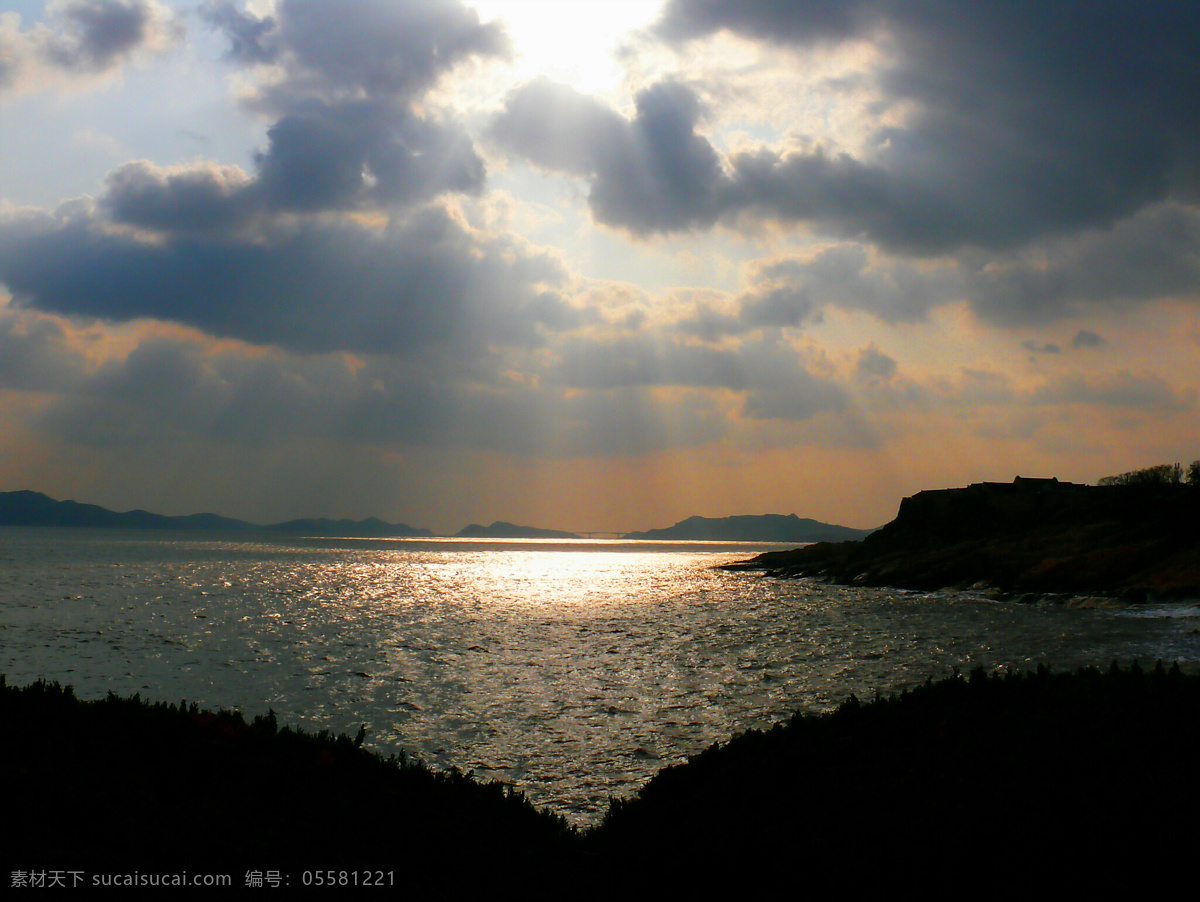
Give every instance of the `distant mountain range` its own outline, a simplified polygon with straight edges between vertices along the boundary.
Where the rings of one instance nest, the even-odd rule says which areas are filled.
[[[141,510],[115,512],[99,506],[71,501],[57,501],[43,494],[31,491],[0,492],[0,526],[42,526],[174,530],[270,531],[291,534],[361,537],[381,536],[433,537],[432,531],[399,524],[392,524],[373,518],[363,520],[299,519],[265,526],[207,513],[179,516],[165,516]]]
[[[827,541],[859,541],[872,531],[833,525],[791,515],[767,514],[734,516],[720,518],[690,517],[670,527],[626,534],[623,538],[655,540],[734,541],[750,541],[792,543],[807,543]]]
[[[431,530],[370,518],[360,520],[317,518],[305,518],[263,525],[207,513],[170,517],[141,510],[115,512],[99,506],[71,501],[57,501],[42,493],[30,491],[0,492],[0,526],[35,526],[171,530],[189,531],[196,530],[248,531],[331,537],[435,537]],[[628,533],[621,538],[667,541],[753,541],[787,543],[858,540],[871,531],[853,529],[789,515],[769,515],[716,518],[691,517],[667,528]],[[489,526],[472,524],[457,532],[456,537],[480,539],[579,539],[579,534],[496,521]]]

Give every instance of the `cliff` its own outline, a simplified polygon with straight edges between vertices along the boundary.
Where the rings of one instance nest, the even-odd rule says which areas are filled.
[[[1124,485],[1099,487],[1019,477],[1012,483],[981,483],[962,488],[922,492],[903,500],[895,519],[861,542],[821,543],[790,551],[767,553],[732,568],[762,571],[775,576],[814,576],[837,582],[924,590],[985,585],[1005,593],[1057,593],[1118,595],[1135,600],[1200,596],[1200,489],[1182,485]]]

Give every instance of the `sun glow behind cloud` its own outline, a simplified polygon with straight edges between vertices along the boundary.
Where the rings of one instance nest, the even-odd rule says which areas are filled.
[[[513,42],[515,50],[513,81],[518,83],[542,76],[569,86],[583,93],[605,95],[617,91],[625,76],[625,67],[617,56],[620,48],[633,32],[648,26],[658,18],[663,3],[658,0],[582,0],[571,2],[556,0],[474,0],[467,5],[477,9],[483,21],[501,20]]]

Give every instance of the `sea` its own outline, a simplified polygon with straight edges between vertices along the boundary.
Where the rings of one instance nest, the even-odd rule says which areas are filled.
[[[0,530],[0,669],[11,686],[44,679],[71,685],[82,699],[139,693],[143,699],[239,709],[248,717],[274,711],[281,724],[353,735],[365,724],[367,747],[509,784],[579,827],[600,822],[611,798],[628,798],[660,770],[749,728],[768,728],[795,713],[829,711],[853,694],[864,700],[969,669],[1107,667],[1113,662],[1177,662],[1188,672],[1200,672],[1200,600],[1135,605],[1102,598],[993,599],[981,591],[919,592],[825,584],[716,569],[778,545],[608,540],[528,540],[286,538],[217,533],[6,528]]]

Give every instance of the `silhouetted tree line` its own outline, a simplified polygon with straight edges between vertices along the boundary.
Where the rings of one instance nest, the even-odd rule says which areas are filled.
[[[1118,475],[1102,477],[1099,481],[1100,486],[1125,485],[1177,485],[1186,484],[1193,487],[1200,487],[1200,459],[1192,461],[1185,469],[1180,463],[1168,464],[1160,464],[1142,469],[1130,471]]]
[[[249,869],[280,868],[294,888],[316,870],[345,886],[342,868],[371,869],[389,885],[420,898],[613,898],[633,884],[666,898],[716,896],[711,887],[758,880],[770,870],[804,890],[918,886],[941,897],[976,882],[1101,887],[1120,874],[1153,889],[1184,885],[1199,837],[1200,783],[1193,778],[1200,739],[1200,676],[1158,664],[1152,670],[1114,665],[1107,670],[970,671],[861,703],[854,695],[831,714],[800,713],[766,731],[750,730],[660,772],[634,799],[612,801],[602,826],[579,832],[503,784],[480,782],[457,771],[436,772],[402,755],[385,760],[348,736],[280,728],[273,713],[248,720],[236,712],[116,697],[84,702],[56,682],[10,687],[0,674],[0,772],[6,776],[5,804],[20,825],[5,838],[4,856],[12,869],[82,868],[105,873],[211,869],[243,878]]]

